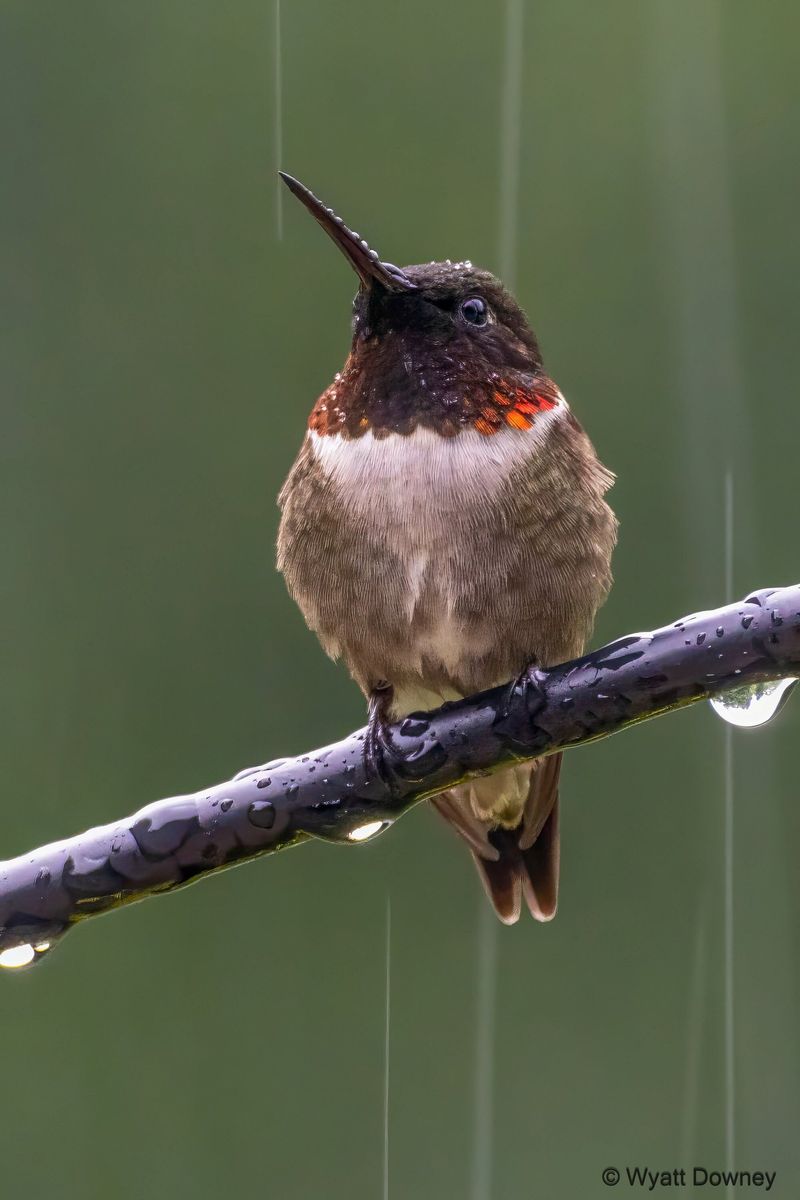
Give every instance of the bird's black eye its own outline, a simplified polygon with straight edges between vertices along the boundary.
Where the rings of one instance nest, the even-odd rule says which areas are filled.
[[[468,323],[475,326],[482,326],[486,324],[488,320],[488,308],[485,301],[480,297],[471,297],[466,299],[461,303],[459,311],[462,318]]]

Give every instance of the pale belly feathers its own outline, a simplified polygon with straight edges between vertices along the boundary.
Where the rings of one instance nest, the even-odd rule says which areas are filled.
[[[544,666],[581,652],[610,581],[609,563],[616,523],[602,496],[613,478],[597,460],[590,442],[578,425],[564,419],[569,410],[562,398],[554,408],[539,415],[529,430],[502,429],[490,437],[470,428],[448,439],[424,427],[405,435],[347,437],[310,432],[279,499],[283,514],[278,542],[278,564],[309,625],[331,657],[343,659],[365,694],[383,680],[393,687],[393,719],[509,680],[534,658]],[[453,792],[481,820],[515,826],[528,794],[531,766],[527,763],[490,778],[477,779]]]
[[[551,422],[560,418],[559,407],[541,415],[529,431],[503,430],[490,437],[470,429],[448,439],[424,427],[407,436],[395,434],[376,439],[370,431],[358,439],[308,434],[313,457],[351,519],[366,526],[398,565],[392,606],[398,618],[403,616],[413,633],[402,681],[396,681],[393,710],[397,715],[431,707],[460,695],[459,689],[442,681],[448,676],[459,680],[465,673],[465,660],[490,660],[493,644],[505,633],[494,624],[470,621],[468,630],[459,611],[465,577],[478,571],[489,574],[493,565],[486,557],[486,528],[496,516],[496,499],[514,471],[530,461]],[[327,641],[329,652],[347,657],[347,648]],[[481,687],[492,686],[500,680],[486,676],[478,681]],[[369,564],[365,568],[365,600],[369,596]],[[498,521],[497,537],[505,534]]]

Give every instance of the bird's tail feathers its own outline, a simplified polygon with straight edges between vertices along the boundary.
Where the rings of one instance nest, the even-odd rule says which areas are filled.
[[[433,799],[434,805],[468,843],[487,894],[500,920],[507,925],[519,920],[523,900],[534,918],[542,922],[550,921],[555,915],[557,907],[560,858],[558,786],[562,755],[558,753],[539,761],[531,772],[529,791],[522,820],[516,828],[487,830],[449,792]]]

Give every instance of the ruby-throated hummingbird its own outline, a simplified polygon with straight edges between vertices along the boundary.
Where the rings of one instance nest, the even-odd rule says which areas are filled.
[[[293,597],[329,655],[343,660],[370,703],[369,747],[378,753],[386,722],[510,680],[532,663],[545,667],[581,654],[611,582],[610,563],[617,523],[603,496],[613,481],[554,382],[545,374],[537,342],[524,313],[497,277],[466,262],[434,262],[400,269],[383,261],[298,181],[283,173],[283,179],[339,247],[359,276],[351,349],[344,366],[313,407],[302,447],[279,496],[278,564]],[[558,788],[560,753],[465,783],[431,801],[468,844],[500,920],[517,921],[523,896],[534,918],[548,921],[556,911],[559,869]]]

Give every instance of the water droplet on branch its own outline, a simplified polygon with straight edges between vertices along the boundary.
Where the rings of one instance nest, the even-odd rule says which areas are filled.
[[[46,941],[33,945],[26,943],[7,948],[0,953],[0,967],[7,969],[15,969],[27,967],[39,958],[50,949],[50,942]]]
[[[795,676],[780,680],[764,682],[732,688],[710,700],[711,707],[724,720],[737,727],[758,727],[768,722],[776,715],[797,682]]]
[[[0,953],[0,967],[12,969],[26,966],[32,962],[35,956],[35,952],[33,946],[29,944],[23,944],[17,946],[8,948]]]
[[[351,830],[347,835],[348,840],[355,842],[362,842],[371,839],[387,829],[391,823],[387,821],[375,821],[366,823]]]

